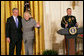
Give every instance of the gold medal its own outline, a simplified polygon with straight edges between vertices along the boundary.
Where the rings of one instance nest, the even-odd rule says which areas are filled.
[[[69,17],[68,21],[71,22],[71,18]]]

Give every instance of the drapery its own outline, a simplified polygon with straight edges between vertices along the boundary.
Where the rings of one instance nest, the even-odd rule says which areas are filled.
[[[43,52],[45,48],[44,47],[44,26],[43,22],[44,24],[43,17],[43,1],[30,1],[30,8],[32,17],[37,21],[35,22],[39,22],[41,26],[42,27],[38,30],[39,29],[35,28],[35,39],[34,48],[34,52],[33,53],[37,55],[42,54],[42,52]]]
[[[7,20],[8,17],[12,16],[12,9],[14,8],[18,8],[19,10],[19,15],[23,17],[24,9],[24,1],[1,1],[1,55],[9,55],[9,44],[6,39],[5,34],[5,24]],[[39,29],[35,28],[35,38],[34,49],[33,47],[34,51],[34,53],[33,51],[34,55],[38,55],[42,54],[42,53],[44,50],[44,31],[43,18],[43,1],[30,1],[30,5],[31,13],[32,17],[37,21],[35,22],[39,22],[41,26],[42,27],[38,30]],[[21,54],[24,55],[25,53],[24,44],[22,40],[22,45]],[[16,49],[15,47],[14,54],[15,56],[16,53],[16,51],[15,53]]]

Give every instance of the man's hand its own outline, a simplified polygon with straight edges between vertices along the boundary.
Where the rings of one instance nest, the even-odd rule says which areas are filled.
[[[8,36],[7,39],[8,43],[10,43],[10,38]]]
[[[76,23],[76,27],[78,27],[78,23]]]
[[[68,24],[65,24],[65,28],[69,27],[68,26]]]
[[[40,27],[39,21],[37,24],[37,27]]]

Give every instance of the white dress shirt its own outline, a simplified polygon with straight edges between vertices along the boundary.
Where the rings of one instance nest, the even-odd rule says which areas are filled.
[[[13,15],[14,20],[16,23],[16,16]],[[17,19],[18,21],[18,18]]]

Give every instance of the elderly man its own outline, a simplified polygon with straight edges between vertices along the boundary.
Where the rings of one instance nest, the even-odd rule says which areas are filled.
[[[7,19],[6,28],[6,34],[7,40],[9,43],[9,55],[14,55],[14,49],[16,44],[16,55],[20,55],[21,53],[22,39],[22,29],[21,31],[22,25],[21,21],[22,17],[20,16],[18,16],[18,9],[17,8],[13,8],[13,16],[12,16]]]

